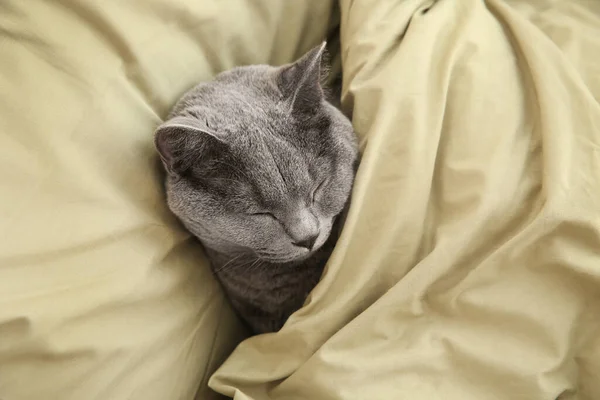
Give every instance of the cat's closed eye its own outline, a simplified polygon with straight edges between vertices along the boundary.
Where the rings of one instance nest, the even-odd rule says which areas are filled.
[[[311,202],[314,203],[317,199],[318,196],[324,187],[327,181],[327,179],[323,179],[316,187],[311,194]]]
[[[277,220],[276,216],[270,212],[264,211],[260,211],[262,212],[249,212],[248,215],[252,216],[261,217],[265,217]]]

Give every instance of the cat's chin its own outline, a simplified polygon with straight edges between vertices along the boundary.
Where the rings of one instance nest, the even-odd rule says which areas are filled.
[[[305,261],[315,254],[313,253],[315,252],[308,252],[308,253],[298,256],[293,257],[279,261],[275,262],[277,263],[282,264],[291,264],[289,265],[299,264]]]
[[[307,260],[314,256],[319,252],[320,248],[317,248],[313,250],[303,254],[286,257],[277,258],[269,257],[259,257],[264,261],[273,264],[287,264],[291,266],[304,263]]]

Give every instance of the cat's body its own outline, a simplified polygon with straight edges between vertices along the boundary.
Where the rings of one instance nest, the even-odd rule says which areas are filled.
[[[187,93],[174,108],[168,120],[156,130],[155,143],[168,173],[166,184],[169,206],[184,224],[203,244],[211,261],[212,268],[226,292],[234,308],[255,333],[278,331],[290,315],[302,306],[307,296],[317,283],[337,238],[338,219],[348,200],[353,181],[357,155],[356,141],[350,121],[326,100],[321,85],[321,61],[324,45],[308,53],[296,63],[281,67],[261,66],[241,67],[221,74],[212,82],[201,84]]]

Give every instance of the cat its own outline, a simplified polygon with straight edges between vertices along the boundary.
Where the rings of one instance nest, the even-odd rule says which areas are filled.
[[[290,315],[301,307],[319,280],[337,239],[343,212],[348,204],[358,161],[357,139],[350,120],[327,99],[327,89],[322,82],[326,69],[324,58],[327,43],[323,42],[292,63],[281,66],[255,65],[237,67],[219,74],[211,81],[200,84],[190,90],[177,102],[166,120],[155,130],[154,143],[166,171],[167,205],[190,232],[200,240],[210,261],[211,267],[234,309],[255,335],[279,331]]]

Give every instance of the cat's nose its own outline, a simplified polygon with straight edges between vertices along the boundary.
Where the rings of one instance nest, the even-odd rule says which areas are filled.
[[[312,251],[320,232],[319,221],[308,209],[301,209],[293,214],[290,219],[286,221],[286,230],[290,238],[292,243],[296,246],[305,248]]]
[[[312,234],[312,235],[302,239],[294,242],[294,245],[301,247],[303,247],[309,250],[313,248],[316,241],[319,236],[317,232],[316,234]]]

